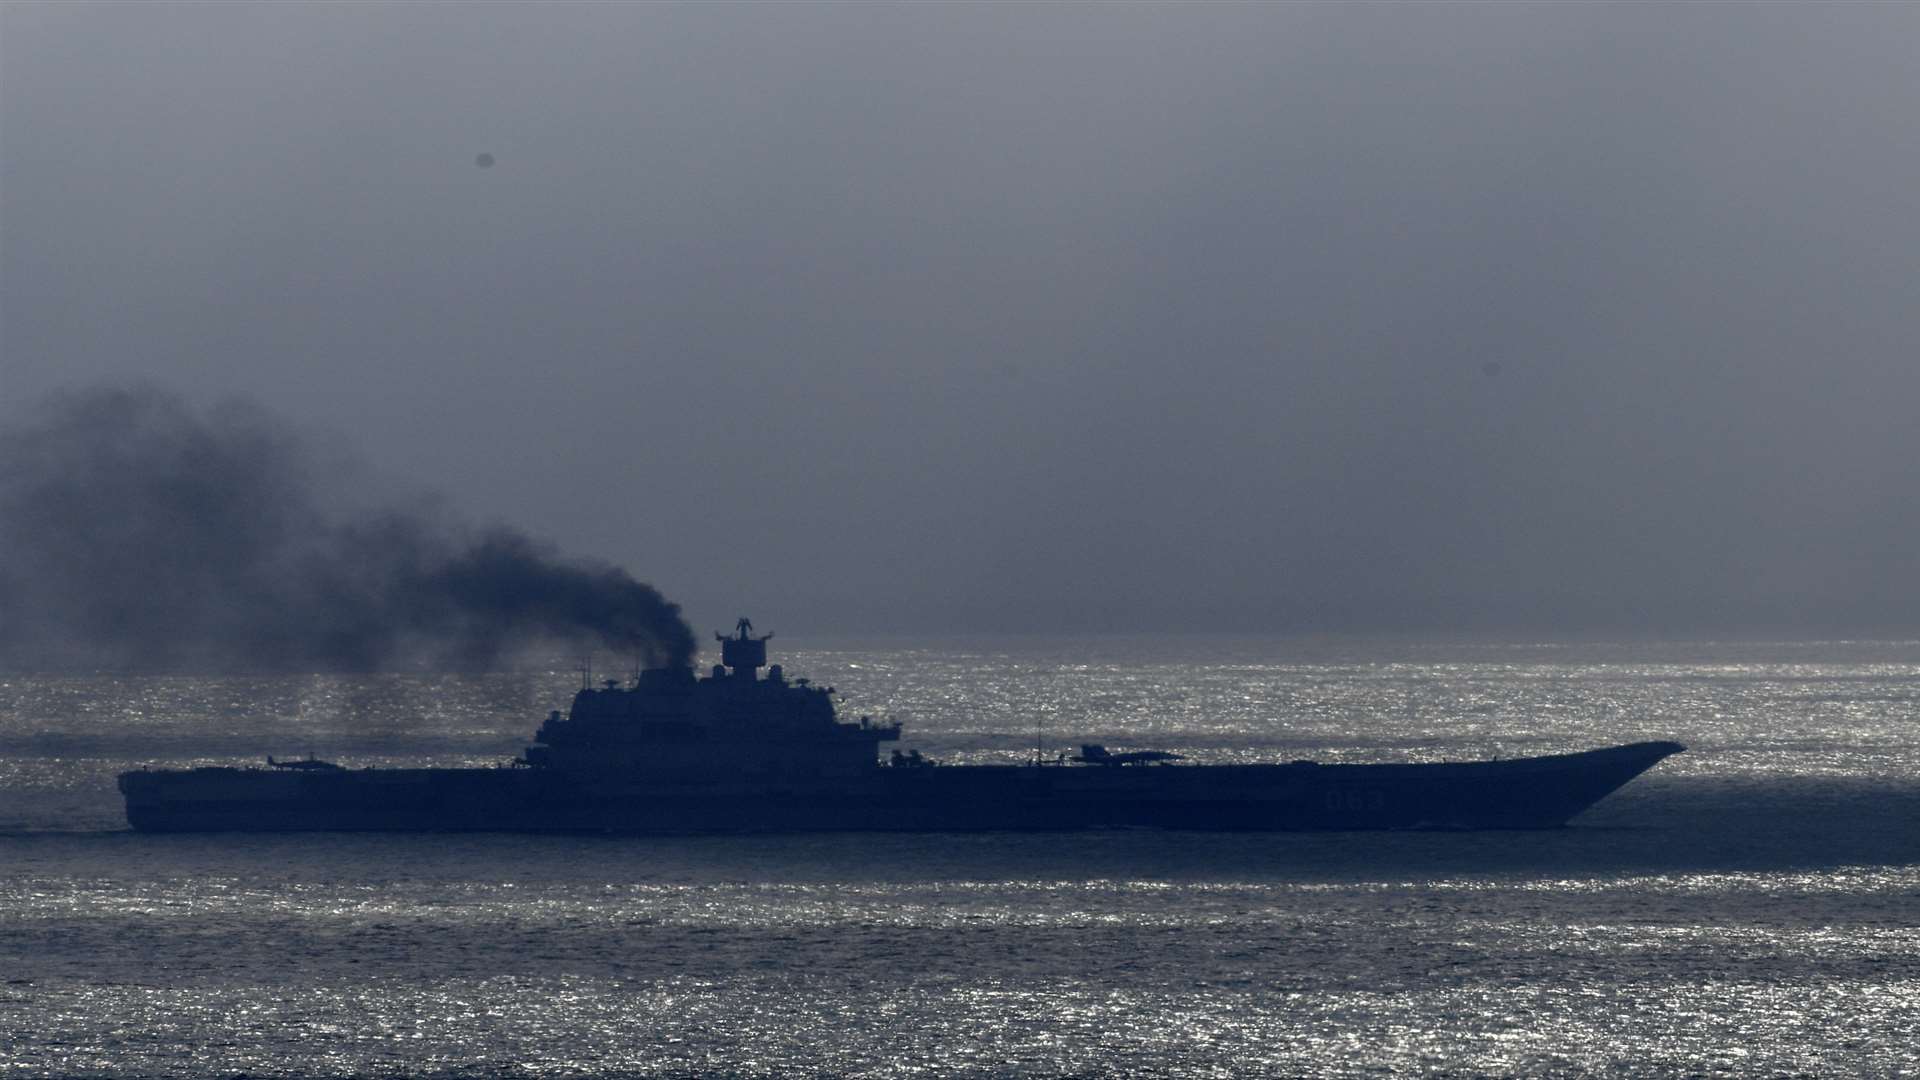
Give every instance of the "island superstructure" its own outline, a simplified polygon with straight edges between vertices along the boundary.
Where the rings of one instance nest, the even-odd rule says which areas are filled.
[[[1467,763],[1318,764],[1308,761],[1242,765],[1198,764],[1158,750],[1114,754],[1090,744],[1071,762],[1036,759],[1023,765],[935,765],[917,752],[880,755],[880,745],[901,739],[899,724],[838,718],[833,691],[767,666],[767,640],[742,618],[731,635],[720,635],[723,661],[703,677],[682,666],[645,670],[626,686],[616,681],[581,688],[565,717],[553,711],[512,768],[327,769],[322,762],[274,762],[267,768],[142,769],[119,776],[131,825],[141,831],[480,830],[651,833],[799,831],[977,831],[1149,827],[1224,830],[1432,828],[1538,828],[1558,826],[1683,747],[1674,742],[1646,742],[1562,755]]]

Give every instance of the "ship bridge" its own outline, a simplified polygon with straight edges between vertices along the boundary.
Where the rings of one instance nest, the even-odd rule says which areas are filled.
[[[771,633],[755,635],[751,621],[741,617],[732,635],[718,634],[722,662],[701,678],[687,668],[650,668],[624,687],[616,681],[580,689],[566,717],[551,713],[525,754],[528,764],[553,768],[666,772],[837,775],[877,768],[878,743],[899,740],[900,725],[839,721],[833,702],[834,688],[812,686],[807,679],[788,680],[778,664],[761,677]]]

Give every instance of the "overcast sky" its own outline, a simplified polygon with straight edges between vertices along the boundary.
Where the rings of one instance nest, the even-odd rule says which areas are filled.
[[[1270,5],[4,4],[0,20],[0,412],[29,415],[47,391],[142,379],[202,404],[237,395],[356,452],[374,471],[651,581],[708,630],[743,612],[782,632],[1223,629],[1609,633],[1876,632],[1920,629],[1920,5]]]

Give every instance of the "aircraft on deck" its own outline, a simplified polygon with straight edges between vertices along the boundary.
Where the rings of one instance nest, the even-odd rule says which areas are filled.
[[[1081,754],[1071,760],[1091,764],[1113,766],[1182,760],[1183,756],[1175,753],[1151,750],[1112,754],[1100,744],[1082,744]]]
[[[310,755],[305,760],[277,760],[272,756],[268,754],[267,763],[272,768],[322,771],[333,770],[337,771],[343,768],[333,763],[320,760]]]

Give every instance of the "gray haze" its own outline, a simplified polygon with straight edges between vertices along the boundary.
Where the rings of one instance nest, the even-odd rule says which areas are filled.
[[[150,383],[200,408],[234,395],[338,439],[381,473],[438,490],[466,516],[509,524],[655,583],[705,630],[745,613],[778,630],[1453,630],[1500,633],[1869,633],[1920,626],[1916,406],[1920,401],[1920,7],[1909,5],[1162,5],[7,5],[0,7],[0,410],[31,425],[52,390]]]

